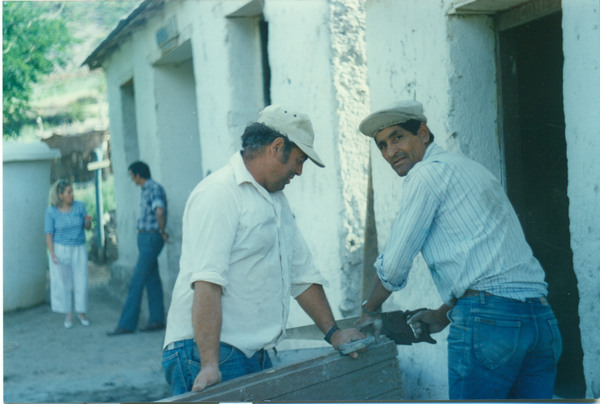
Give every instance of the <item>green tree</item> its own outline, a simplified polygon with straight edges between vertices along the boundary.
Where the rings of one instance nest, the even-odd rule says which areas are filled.
[[[3,128],[4,136],[11,137],[17,137],[20,128],[26,121],[32,89],[32,84],[38,82],[41,77],[52,72],[56,66],[63,66],[65,62],[65,57],[68,46],[73,40],[62,15],[63,3],[59,2],[30,2],[26,1],[12,2],[4,1],[2,21],[3,29]]]

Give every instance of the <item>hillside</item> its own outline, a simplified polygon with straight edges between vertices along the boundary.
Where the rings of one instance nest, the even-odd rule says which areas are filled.
[[[21,133],[23,140],[49,137],[52,133],[71,134],[92,130],[108,129],[108,110],[105,91],[105,80],[101,68],[90,72],[88,68],[80,66],[86,58],[116,26],[120,19],[126,16],[139,4],[141,0],[99,1],[82,2],[74,1],[56,2],[62,6],[60,11],[77,42],[71,46],[66,66],[59,69],[34,86],[32,101],[33,114],[31,124],[26,126]]]

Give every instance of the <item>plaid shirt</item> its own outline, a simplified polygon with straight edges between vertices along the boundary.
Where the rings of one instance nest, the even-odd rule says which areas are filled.
[[[158,231],[159,228],[156,216],[156,208],[161,207],[164,209],[165,221],[166,226],[167,212],[167,201],[166,194],[162,186],[149,178],[146,181],[142,189],[140,207],[140,213],[137,222],[137,229],[141,231]]]

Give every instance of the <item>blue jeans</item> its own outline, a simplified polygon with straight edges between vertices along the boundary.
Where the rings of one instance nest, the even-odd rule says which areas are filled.
[[[556,319],[545,298],[529,299],[525,302],[481,294],[480,296],[461,298],[448,315],[451,322],[448,340],[449,399],[454,400],[485,399],[552,399],[557,363],[562,350],[562,342]]]
[[[172,394],[177,395],[191,391],[195,380],[200,370],[200,358],[197,346],[192,338],[186,340],[178,341],[167,347],[172,349],[167,349],[163,351],[162,364],[166,379],[170,385]],[[228,344],[220,342],[219,367],[223,381],[225,381],[272,367],[272,363],[268,354],[265,350],[261,350],[255,353],[251,358],[247,358],[243,352]]]
[[[165,314],[164,309],[162,284],[159,274],[158,257],[164,245],[164,241],[159,232],[145,233],[140,232],[137,236],[137,243],[139,253],[136,266],[130,282],[128,295],[117,327],[133,331],[137,328],[144,287],[146,288],[149,311],[149,323],[164,323]]]

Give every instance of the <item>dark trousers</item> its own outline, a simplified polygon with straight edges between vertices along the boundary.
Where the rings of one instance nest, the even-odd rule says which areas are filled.
[[[130,281],[128,295],[119,322],[118,327],[132,331],[136,329],[138,321],[143,293],[144,288],[146,288],[149,311],[149,323],[164,323],[165,319],[162,284],[159,274],[158,261],[158,257],[164,245],[164,241],[159,232],[151,232],[147,233],[139,232],[137,238],[137,242],[139,254],[134,272]]]

